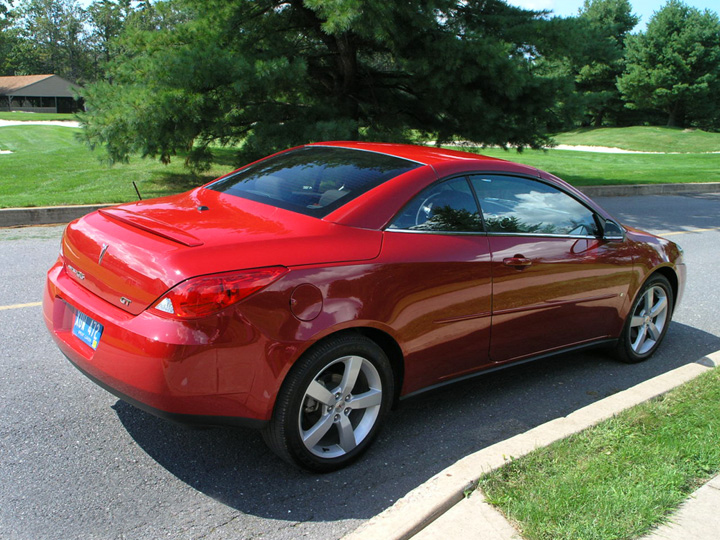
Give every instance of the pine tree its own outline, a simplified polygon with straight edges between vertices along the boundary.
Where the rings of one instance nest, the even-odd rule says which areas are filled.
[[[662,111],[667,115],[667,125],[680,127],[690,124],[709,129],[720,129],[720,101],[717,97],[720,93],[720,20],[716,14],[707,10],[703,12],[689,7],[678,0],[671,0],[650,19],[646,32],[628,39],[626,71],[618,81],[618,86],[631,107]]]
[[[445,141],[457,138],[489,144],[536,147],[547,142],[546,129],[561,84],[557,78],[536,74],[537,42],[542,41],[545,22],[539,14],[512,7],[499,0],[423,0],[412,3],[362,0],[167,0],[148,5],[145,16],[152,24],[134,27],[129,23],[119,41],[122,52],[111,64],[109,81],[89,86],[84,96],[89,111],[83,118],[87,142],[106,148],[111,160],[124,160],[133,151],[167,161],[179,151],[189,151],[189,161],[200,168],[211,157],[211,144],[239,144],[238,163],[296,144],[331,139],[400,141],[419,136]]]

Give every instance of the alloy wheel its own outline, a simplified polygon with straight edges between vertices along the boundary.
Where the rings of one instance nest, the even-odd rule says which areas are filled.
[[[329,364],[315,375],[305,391],[298,417],[299,432],[304,446],[314,455],[323,458],[333,458],[342,456],[350,452],[368,436],[377,420],[382,404],[382,382],[379,372],[369,360],[360,356],[352,355],[339,358]]]

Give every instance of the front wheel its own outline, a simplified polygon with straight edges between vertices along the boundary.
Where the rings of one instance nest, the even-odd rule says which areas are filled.
[[[273,418],[262,435],[270,448],[285,460],[315,472],[328,472],[342,468],[356,459],[368,448],[375,436],[383,419],[390,407],[393,394],[393,377],[389,362],[383,350],[373,340],[357,335],[346,335],[333,338],[308,352],[291,371],[278,396]]]
[[[647,359],[656,351],[665,335],[671,319],[674,305],[673,291],[668,280],[663,276],[658,274],[649,278],[638,295],[631,310],[617,345],[616,354],[619,360],[628,363],[636,363]]]

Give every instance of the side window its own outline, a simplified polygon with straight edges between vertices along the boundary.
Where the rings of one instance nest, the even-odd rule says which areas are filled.
[[[408,203],[389,226],[390,230],[395,229],[436,232],[482,232],[482,226],[476,202],[466,178],[462,177],[445,181],[427,188]]]
[[[541,182],[523,178],[495,175],[472,175],[470,179],[479,199],[487,232],[565,235],[576,236],[596,236],[599,232],[594,213],[578,201],[562,191]]]

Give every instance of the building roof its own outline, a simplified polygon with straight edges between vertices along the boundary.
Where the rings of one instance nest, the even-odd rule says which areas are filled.
[[[10,76],[0,77],[0,95],[35,96],[48,96],[69,97],[73,96],[72,88],[77,86],[72,83],[54,74],[46,74],[42,75]]]
[[[0,93],[6,93],[15,92],[18,90],[36,83],[52,76],[50,73],[45,75],[10,76],[0,77]]]

